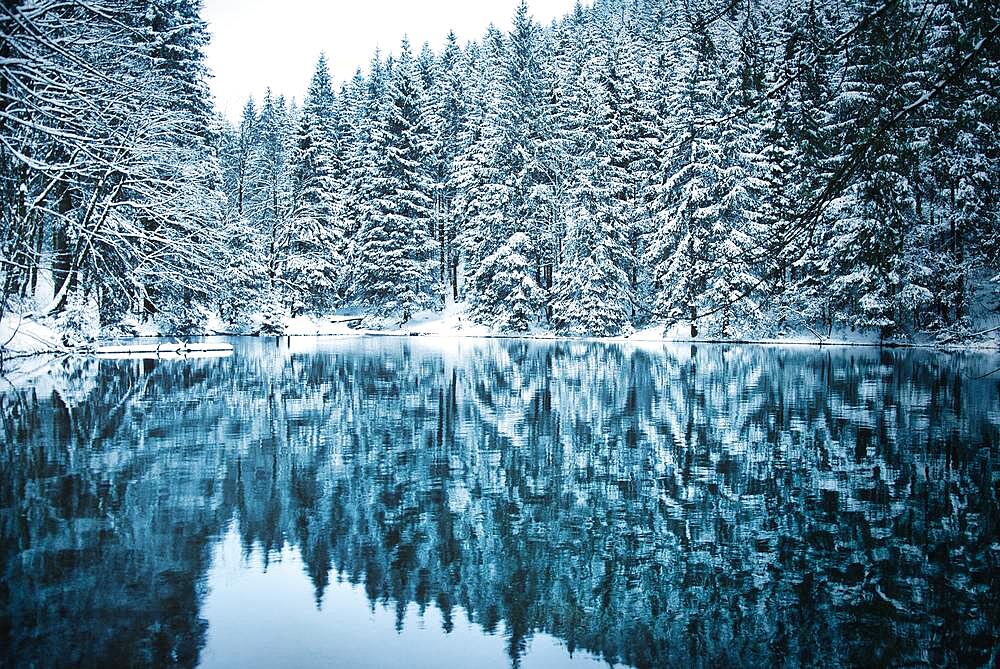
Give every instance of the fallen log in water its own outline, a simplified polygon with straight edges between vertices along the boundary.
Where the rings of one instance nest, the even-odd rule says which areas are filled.
[[[222,353],[227,354],[233,352],[233,345],[223,342],[211,342],[195,343],[181,342],[179,343],[158,343],[154,344],[138,343],[119,345],[98,346],[93,352],[99,356],[128,356],[143,355],[147,356],[170,355],[181,355],[213,353]]]

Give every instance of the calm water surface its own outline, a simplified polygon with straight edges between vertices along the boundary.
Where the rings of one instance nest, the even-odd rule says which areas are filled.
[[[566,667],[989,665],[1000,653],[1000,417],[999,374],[976,378],[1000,366],[996,356],[847,349],[776,348],[397,338],[238,340],[232,357],[174,361],[34,361],[7,368],[0,382],[0,655],[9,666]]]

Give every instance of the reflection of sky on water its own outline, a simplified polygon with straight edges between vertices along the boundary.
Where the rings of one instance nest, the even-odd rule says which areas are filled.
[[[199,665],[208,669],[244,669],[251,666],[290,667],[336,666],[378,669],[500,667],[508,666],[502,625],[492,636],[470,621],[461,610],[455,610],[453,629],[445,635],[440,609],[409,604],[401,629],[397,630],[395,610],[380,604],[371,605],[362,587],[335,581],[328,586],[320,608],[314,605],[314,590],[298,550],[287,544],[265,569],[258,551],[246,560],[236,528],[231,525],[213,550],[213,562],[207,578],[208,592],[201,611],[208,624],[207,642]],[[564,644],[544,633],[533,636],[528,653],[520,665],[525,668],[608,667],[606,663],[586,654],[568,655]]]

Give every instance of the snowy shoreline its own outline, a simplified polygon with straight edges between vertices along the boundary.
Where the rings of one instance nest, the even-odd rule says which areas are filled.
[[[523,339],[539,341],[576,341],[602,343],[643,343],[733,345],[814,347],[825,348],[838,347],[854,347],[900,349],[919,349],[945,351],[1000,351],[1000,343],[960,344],[942,344],[893,341],[855,341],[834,339],[809,341],[796,338],[750,339],[701,339],[679,338],[609,337],[529,333],[515,334],[494,333],[482,334],[443,333],[408,331],[357,331],[350,333],[288,333],[280,335],[252,335],[233,333],[216,333],[208,336],[244,336],[253,337],[270,336],[293,337],[396,337],[488,339]]]
[[[193,337],[316,337],[417,337],[423,339],[517,339],[540,341],[587,342],[616,344],[709,345],[833,348],[854,347],[901,349],[920,349],[947,352],[992,352],[1000,349],[997,341],[947,343],[891,340],[883,341],[858,335],[852,338],[838,337],[818,339],[800,334],[783,337],[747,337],[730,339],[685,337],[666,332],[661,325],[650,326],[627,336],[602,337],[564,335],[538,328],[522,333],[503,333],[461,318],[465,312],[452,310],[415,319],[404,326],[392,329],[351,328],[342,317],[328,319],[303,316],[286,319],[284,332],[280,334],[260,334],[228,331],[217,322],[201,333],[188,335],[165,334],[154,330],[133,336],[100,336],[91,344],[79,346],[62,346],[60,333],[48,325],[29,319],[16,320],[9,318],[0,323],[0,359],[9,360],[34,356],[51,355],[87,356],[96,354],[95,347],[105,345],[126,345],[147,342],[152,338],[184,341]],[[675,328],[673,332],[683,331],[687,328]]]

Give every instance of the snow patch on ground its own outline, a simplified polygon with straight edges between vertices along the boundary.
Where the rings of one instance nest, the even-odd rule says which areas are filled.
[[[663,325],[657,324],[637,330],[627,337],[629,339],[635,341],[663,341]]]
[[[415,317],[400,327],[398,331],[405,334],[415,333],[439,336],[488,336],[494,334],[488,327],[475,323],[468,314],[468,305],[463,302],[454,303],[450,302],[443,311],[438,312],[429,310],[417,313]]]
[[[222,334],[229,331],[229,326],[224,322],[222,320],[217,313],[213,312],[207,316],[205,326],[206,334]]]
[[[341,316],[319,317],[308,315],[300,315],[294,317],[288,316],[283,319],[284,334],[293,336],[324,335],[358,335],[359,331],[350,327],[347,319]]]
[[[22,355],[54,351],[62,348],[60,335],[51,324],[15,315],[6,315],[0,322],[0,350],[6,355]]]

